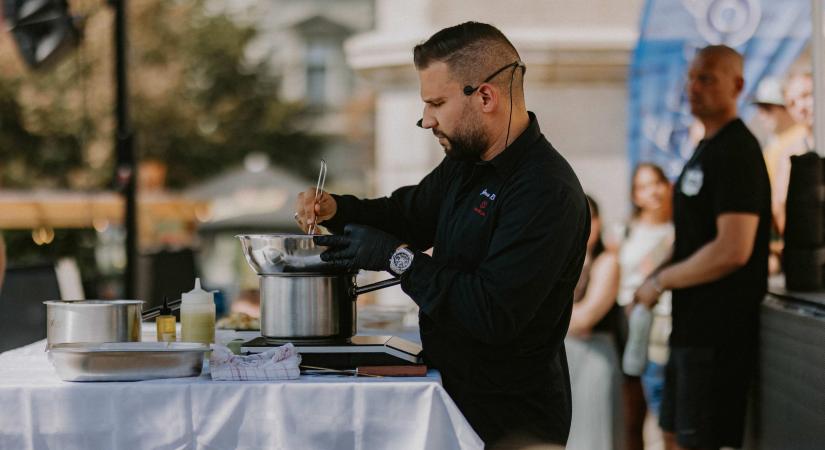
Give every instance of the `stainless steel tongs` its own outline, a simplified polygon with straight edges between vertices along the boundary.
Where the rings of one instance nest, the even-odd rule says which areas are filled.
[[[327,173],[327,165],[325,160],[321,159],[321,165],[318,178],[316,185],[315,191],[315,195],[313,205],[313,216],[315,215],[314,205],[318,204],[324,189],[325,181]],[[317,217],[313,217],[313,222],[310,225],[308,229],[308,234],[315,234],[317,221]]]

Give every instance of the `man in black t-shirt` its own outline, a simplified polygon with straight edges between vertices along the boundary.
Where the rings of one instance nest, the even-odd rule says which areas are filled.
[[[692,114],[705,126],[705,133],[676,183],[674,194],[675,246],[671,263],[648,279],[636,292],[636,302],[652,307],[663,290],[673,290],[673,328],[670,340],[671,354],[666,371],[665,390],[660,418],[668,439],[674,439],[681,448],[741,447],[748,386],[755,368],[758,324],[758,307],[766,292],[771,214],[769,179],[758,142],[738,117],[736,102],[744,84],[742,56],[727,46],[709,46],[699,51],[690,68],[687,87]]]

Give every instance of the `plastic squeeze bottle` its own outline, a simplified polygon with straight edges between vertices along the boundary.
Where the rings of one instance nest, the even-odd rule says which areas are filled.
[[[628,323],[629,330],[627,343],[624,353],[622,363],[622,368],[625,374],[632,376],[640,376],[644,371],[647,361],[647,355],[650,331],[652,323],[653,317],[651,310],[640,304],[636,304],[632,311]]]
[[[209,344],[214,342],[215,324],[215,305],[212,293],[201,289],[200,279],[196,277],[194,289],[188,292],[182,294],[181,309],[181,329],[182,341],[187,342],[197,342]]]
[[[176,342],[176,319],[172,312],[171,308],[168,305],[168,297],[164,296],[164,301],[160,311],[160,315],[156,319],[157,342]]]

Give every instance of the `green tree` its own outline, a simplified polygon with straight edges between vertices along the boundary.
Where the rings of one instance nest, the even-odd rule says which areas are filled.
[[[204,0],[130,0],[129,5],[129,61],[130,111],[136,136],[135,146],[138,160],[157,160],[167,165],[167,186],[180,188],[214,175],[241,161],[249,152],[266,152],[272,162],[312,178],[323,140],[307,132],[303,125],[306,113],[301,105],[285,103],[277,97],[277,81],[262,63],[252,63],[244,59],[246,47],[256,36],[255,28],[220,15],[209,15]],[[84,190],[106,189],[112,183],[114,155],[114,93],[112,31],[112,12],[105,0],[69,1],[71,12],[85,16],[84,37],[80,47],[48,71],[32,71],[25,67],[10,32],[0,31],[0,189],[50,188]],[[94,230],[57,230],[54,244],[40,248],[32,243],[30,230],[5,231],[10,258],[13,265],[73,256],[78,259],[85,284],[93,287],[98,276],[94,261]]]
[[[206,14],[202,1],[195,1],[181,12],[181,5],[168,2],[155,2],[162,13],[158,14],[157,8],[148,8],[138,13],[140,22],[151,26],[151,31],[141,34],[141,45],[135,47],[136,66],[154,74],[157,68],[175,67],[175,80],[166,79],[162,88],[137,89],[134,94],[135,128],[140,131],[138,143],[142,156],[165,161],[169,168],[169,185],[182,186],[222,170],[252,152],[266,153],[274,162],[309,176],[315,171],[322,138],[306,133],[301,127],[305,112],[300,105],[284,103],[277,97],[277,83],[263,62],[245,61],[244,53],[250,41],[256,37],[256,29],[240,24],[225,16]]]
[[[267,154],[273,162],[312,177],[323,140],[305,131],[305,112],[301,105],[285,103],[277,97],[277,82],[263,62],[250,63],[244,56],[248,43],[257,36],[254,28],[225,16],[208,14],[204,0],[176,1],[134,0],[129,3],[129,58],[130,106],[138,158],[158,160],[168,165],[168,186],[180,188],[220,172],[253,151]],[[93,10],[78,9],[89,2],[70,2],[74,12],[87,16],[82,47],[51,70],[42,72],[24,69],[9,33],[0,35],[0,186],[18,188],[43,187],[86,189],[104,188],[111,182],[114,141],[111,17],[110,8],[96,4]]]

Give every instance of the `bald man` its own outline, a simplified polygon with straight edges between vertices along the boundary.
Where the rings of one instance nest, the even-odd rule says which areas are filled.
[[[490,446],[522,446],[536,441],[565,444],[571,424],[571,388],[563,342],[571,316],[573,291],[581,272],[590,225],[587,200],[571,167],[542,134],[535,115],[527,111],[523,91],[524,64],[514,46],[498,29],[488,24],[468,22],[439,31],[412,51],[418,73],[424,115],[417,125],[432,132],[447,155],[418,185],[399,188],[388,197],[370,200],[324,193],[316,203],[314,189],[299,196],[295,218],[303,225],[320,220],[337,235],[316,237],[314,242],[331,247],[321,257],[345,270],[388,271],[401,279],[402,290],[420,306],[419,324],[425,361],[440,371],[443,385],[480,437]],[[432,257],[423,251],[433,247]]]
[[[673,323],[660,422],[670,441],[675,440],[679,448],[706,449],[741,447],[748,386],[754,372],[757,341],[758,307],[766,292],[771,218],[771,199],[768,175],[758,142],[738,116],[737,100],[744,86],[742,56],[727,46],[709,46],[699,51],[689,69],[687,89],[692,114],[704,125],[705,134],[684,168],[674,188],[674,213],[675,241],[672,261],[643,284],[636,293],[636,302],[651,307],[664,290],[672,290]]]

